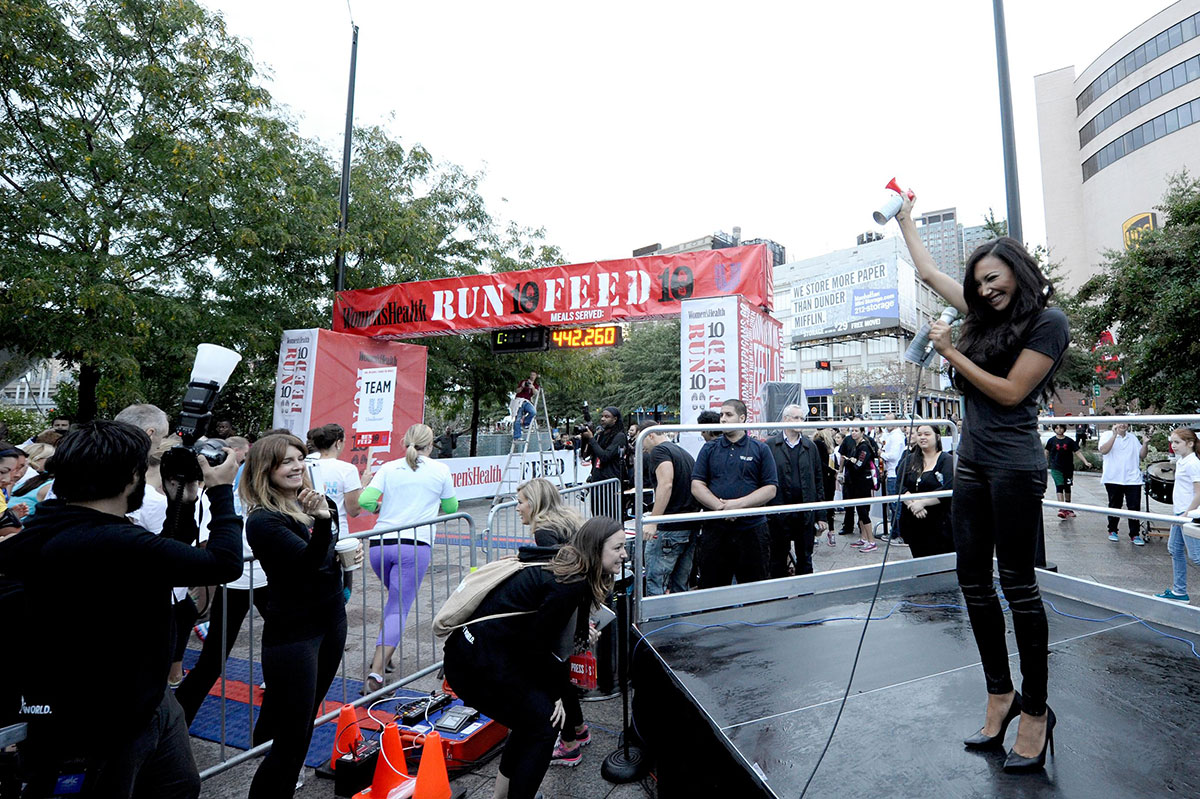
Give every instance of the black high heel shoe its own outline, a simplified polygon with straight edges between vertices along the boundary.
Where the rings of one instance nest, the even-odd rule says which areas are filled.
[[[1006,773],[1028,773],[1042,770],[1045,766],[1047,747],[1052,757],[1054,753],[1053,733],[1056,722],[1055,713],[1047,706],[1048,721],[1045,740],[1041,752],[1035,757],[1026,757],[1019,755],[1013,750],[1009,751],[1003,767]]]
[[[1021,709],[1020,694],[1015,692],[1009,711],[1002,721],[999,732],[994,736],[986,736],[981,731],[963,741],[965,747],[969,749],[983,749],[1002,745],[1007,730],[1011,722],[1020,715]]]

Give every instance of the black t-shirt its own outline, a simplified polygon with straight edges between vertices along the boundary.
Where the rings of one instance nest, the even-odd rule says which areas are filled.
[[[1014,351],[979,364],[985,371],[998,376],[1007,376],[1021,351],[1027,349],[1046,355],[1054,362],[1043,379],[1017,406],[1005,408],[989,398],[968,381],[964,381],[965,410],[959,454],[961,458],[983,465],[1015,469],[1038,469],[1046,467],[1036,423],[1038,406],[1037,399],[1056,371],[1065,353],[1070,340],[1069,324],[1066,315],[1058,308],[1045,308],[1031,325],[1022,344]]]
[[[670,461],[673,469],[671,493],[665,512],[669,514],[694,512],[700,510],[691,493],[691,483],[694,460],[690,454],[674,443],[664,442],[657,445],[650,453],[649,461],[650,485],[657,488],[656,470],[663,462]],[[665,531],[698,527],[698,523],[662,523],[658,529]]]
[[[842,444],[841,451],[844,456],[845,481],[858,487],[871,486],[872,482],[870,464],[874,454],[871,445],[865,436],[857,443],[848,435]],[[849,441],[849,448],[845,443]]]
[[[1073,454],[1078,451],[1079,447],[1075,440],[1065,436],[1060,439],[1055,435],[1050,438],[1045,445],[1048,467],[1064,473],[1073,473]]]

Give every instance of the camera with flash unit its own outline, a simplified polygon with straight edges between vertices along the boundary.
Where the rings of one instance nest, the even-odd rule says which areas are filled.
[[[176,431],[182,439],[182,446],[205,458],[211,466],[218,466],[226,460],[225,440],[211,438],[196,444],[203,437],[212,418],[212,412],[217,396],[241,358],[237,352],[217,345],[204,343],[199,345],[189,382],[183,398],[179,424]]]

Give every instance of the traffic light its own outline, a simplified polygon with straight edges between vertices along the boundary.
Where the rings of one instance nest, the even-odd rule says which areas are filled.
[[[831,370],[831,362],[828,360],[816,360],[816,369],[821,370]]]

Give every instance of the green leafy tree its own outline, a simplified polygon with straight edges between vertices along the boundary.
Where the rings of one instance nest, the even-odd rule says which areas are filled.
[[[624,344],[614,349],[610,357],[616,369],[615,382],[611,387],[605,404],[613,404],[625,410],[641,407],[652,408],[660,403],[676,410],[680,403],[680,321],[675,319],[655,322],[640,322],[629,326]]]
[[[1196,264],[1200,262],[1200,183],[1185,171],[1171,177],[1159,209],[1165,218],[1162,228],[1143,238],[1134,250],[1108,252],[1100,273],[1085,283],[1078,294],[1083,333],[1089,341],[1096,341],[1104,329],[1115,329],[1124,383],[1116,393],[1118,403],[1170,413],[1194,413],[1200,405],[1200,282],[1196,276]]]
[[[0,281],[0,346],[34,357],[54,356],[79,367],[77,416],[85,420],[136,398],[172,404],[199,340],[225,344],[255,356],[277,345],[282,318],[291,326],[315,322],[314,287],[325,282],[313,260],[331,250],[336,180],[323,155],[271,114],[270,98],[254,81],[254,68],[245,46],[226,32],[223,20],[188,0],[8,0],[0,17],[0,82],[5,86],[0,142],[0,255],[6,267]]]

